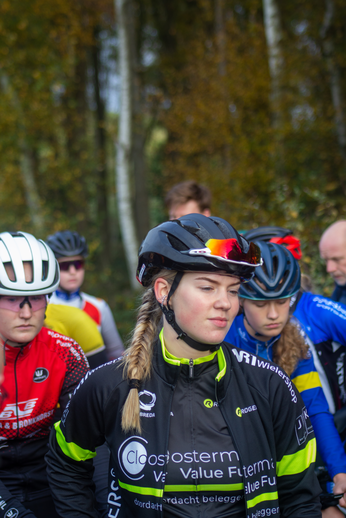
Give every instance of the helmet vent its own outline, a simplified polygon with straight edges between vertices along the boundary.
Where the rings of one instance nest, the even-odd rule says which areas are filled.
[[[46,261],[42,261],[42,275],[41,280],[44,281],[47,279],[48,271],[48,262]]]
[[[190,249],[184,244],[184,243],[174,236],[168,234],[167,236],[170,243],[175,250],[180,251],[185,251]]]

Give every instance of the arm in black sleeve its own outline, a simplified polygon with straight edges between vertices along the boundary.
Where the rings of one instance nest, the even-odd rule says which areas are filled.
[[[107,364],[87,374],[76,390],[67,407],[60,422],[55,425],[50,437],[50,449],[46,456],[48,478],[57,511],[65,518],[80,517],[98,518],[99,514],[96,508],[94,491],[93,474],[93,459],[96,454],[96,448],[105,442],[104,420],[106,403],[113,388],[116,375],[113,364]],[[111,408],[116,416],[117,410],[116,405]],[[120,371],[120,380],[122,380]]]
[[[8,517],[12,516],[18,518],[36,518],[34,514],[29,510],[24,507],[17,499],[16,497],[12,495],[5,485],[0,481],[0,518]]]

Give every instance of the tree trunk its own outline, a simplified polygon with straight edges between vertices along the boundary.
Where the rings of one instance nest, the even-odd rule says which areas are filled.
[[[110,266],[110,230],[108,204],[108,184],[106,158],[106,141],[105,118],[105,104],[100,91],[100,81],[99,81],[101,62],[100,57],[100,48],[99,29],[96,28],[94,32],[95,42],[92,48],[93,76],[94,84],[94,95],[96,107],[96,142],[97,164],[96,176],[97,180],[97,222],[100,233],[102,252],[100,256],[103,269]]]
[[[144,239],[150,228],[148,195],[147,182],[147,175],[145,151],[146,138],[147,138],[144,119],[146,114],[143,99],[142,67],[138,58],[140,51],[138,44],[138,28],[136,32],[135,24],[133,22],[130,27],[130,38],[133,78],[133,119],[134,123],[133,132],[133,157],[134,179],[134,196],[135,218],[137,232],[137,236],[140,242]]]
[[[0,78],[0,82],[4,90],[10,94],[11,102],[14,111],[17,112],[20,123],[18,138],[20,153],[20,166],[21,176],[24,188],[26,202],[30,216],[34,229],[34,233],[41,238],[45,238],[45,229],[44,218],[42,212],[42,205],[35,180],[34,169],[34,160],[30,149],[26,141],[26,130],[24,122],[24,114],[19,100],[16,94],[10,85],[7,77],[3,75]]]
[[[38,192],[34,174],[33,158],[29,149],[22,138],[20,143],[21,153],[20,161],[21,171],[21,175],[24,187],[26,200],[28,208],[34,229],[34,234],[45,240],[45,230],[44,219],[42,213],[42,204]]]
[[[334,0],[326,0],[326,10],[323,25],[320,32],[322,40],[322,48],[324,57],[325,57],[329,74],[329,79],[332,99],[334,110],[334,118],[338,143],[341,155],[344,161],[346,161],[346,131],[344,111],[344,101],[342,93],[340,69],[335,62],[334,55],[335,55],[334,46],[332,39],[332,23],[335,12]]]
[[[215,34],[218,56],[218,74],[220,77],[220,91],[224,105],[224,109],[226,114],[229,118],[229,97],[226,82],[226,66],[227,62],[226,57],[226,39],[225,16],[225,0],[215,0]],[[223,154],[223,169],[225,178],[229,179],[231,174],[231,149],[230,144],[226,142],[224,145]]]
[[[273,125],[274,129],[278,129],[281,125],[282,115],[280,105],[282,94],[282,75],[284,60],[281,46],[281,42],[283,38],[278,7],[276,0],[263,0],[264,24],[268,51],[269,69],[271,80],[271,103],[273,118]]]
[[[132,140],[133,130],[133,115],[132,82],[130,39],[131,8],[129,0],[115,0],[115,5],[117,17],[119,46],[119,67],[121,86],[119,122],[118,139],[116,147],[116,179],[119,219],[131,286],[135,290],[139,290],[139,284],[136,280],[137,255],[138,249],[136,228],[133,214],[130,185]]]

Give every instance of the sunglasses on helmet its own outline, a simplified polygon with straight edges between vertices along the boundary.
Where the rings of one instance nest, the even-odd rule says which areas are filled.
[[[4,309],[9,310],[15,312],[19,312],[23,308],[25,303],[27,303],[32,311],[37,311],[37,310],[45,308],[47,304],[47,299],[46,295],[35,295],[31,296],[0,296],[0,309]]]
[[[229,239],[211,239],[207,241],[205,245],[207,247],[200,249],[194,249],[184,252],[190,255],[200,255],[208,257],[214,257],[220,260],[233,263],[256,267],[262,265],[263,261],[261,257],[261,253],[259,247],[252,242],[250,242],[249,250],[245,253],[241,249],[238,242],[234,237]]]
[[[61,262],[59,263],[60,271],[68,271],[72,265],[77,270],[79,270],[84,268],[85,261],[81,259],[77,259],[79,260],[74,260]]]

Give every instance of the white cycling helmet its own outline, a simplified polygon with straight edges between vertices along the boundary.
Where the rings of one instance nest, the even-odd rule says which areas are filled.
[[[56,290],[59,284],[60,277],[59,270],[59,266],[53,252],[45,242],[37,239],[30,234],[23,232],[4,232],[0,234],[0,295],[24,296],[49,294]],[[26,282],[23,262],[28,262],[32,263],[33,277],[32,281]],[[15,280],[10,280],[9,276],[5,268],[5,264],[11,264],[14,272]]]

